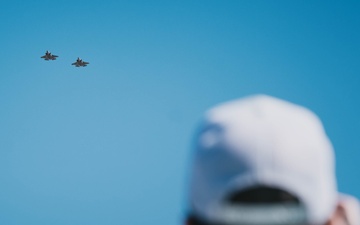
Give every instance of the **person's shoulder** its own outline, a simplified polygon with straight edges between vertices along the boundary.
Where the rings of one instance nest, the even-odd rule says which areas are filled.
[[[347,222],[348,220],[349,225],[360,225],[360,204],[359,200],[355,197],[350,195],[345,194],[341,194],[340,197],[339,202],[340,200],[340,207],[341,205],[343,209],[346,217]]]

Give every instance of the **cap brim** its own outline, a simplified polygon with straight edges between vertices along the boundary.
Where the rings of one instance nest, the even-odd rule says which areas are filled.
[[[307,222],[307,215],[304,207],[298,204],[288,203],[276,204],[252,204],[230,205],[223,205],[216,210],[214,210],[211,216],[211,220],[216,224],[233,225],[301,225]]]

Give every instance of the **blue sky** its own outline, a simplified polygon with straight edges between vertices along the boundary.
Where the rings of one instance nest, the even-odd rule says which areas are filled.
[[[191,153],[191,138],[199,118],[206,109],[221,102],[258,93],[273,95],[308,107],[320,116],[336,150],[339,190],[360,197],[359,161],[360,155],[360,88],[360,29],[360,3],[356,1],[138,1],[10,1],[3,0],[0,9],[0,207],[0,224],[13,225],[53,225],[76,224],[98,225],[129,224],[133,225],[154,224],[181,224],[185,206],[188,170]],[[70,65],[78,56],[91,63],[87,68],[75,68]],[[47,49],[58,56],[58,60],[49,62],[39,59]]]

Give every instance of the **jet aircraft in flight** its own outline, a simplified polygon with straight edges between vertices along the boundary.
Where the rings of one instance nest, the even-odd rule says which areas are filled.
[[[55,55],[54,56],[51,52],[47,51],[46,52],[44,56],[41,56],[41,58],[45,59],[46,61],[53,60],[57,60],[55,59],[59,56]]]
[[[82,60],[82,59],[78,57],[76,61],[77,62],[75,62],[70,65],[73,65],[77,67],[83,67],[88,66],[86,65],[90,63],[88,62],[86,62]]]

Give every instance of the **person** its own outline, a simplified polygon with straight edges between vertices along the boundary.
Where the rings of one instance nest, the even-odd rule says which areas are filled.
[[[186,220],[186,225],[331,225],[350,224],[345,216],[347,210],[344,204],[340,204],[340,195],[337,190],[334,163],[334,154],[332,144],[327,136],[320,120],[314,113],[304,107],[266,95],[256,95],[218,105],[206,112],[195,136],[194,147],[194,155],[190,178],[188,209]]]
[[[339,224],[352,225],[360,225],[360,205],[359,201],[356,197],[349,195],[345,194],[341,194],[339,200],[339,204],[341,207],[342,219],[343,217],[342,221],[339,221]]]

